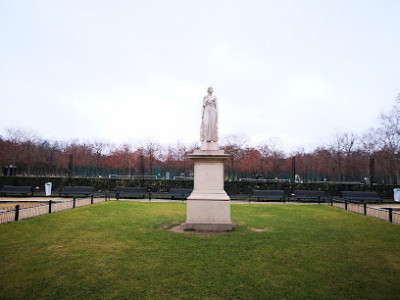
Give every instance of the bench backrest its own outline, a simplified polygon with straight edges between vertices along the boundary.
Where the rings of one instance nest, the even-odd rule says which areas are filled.
[[[61,191],[61,193],[66,194],[90,194],[94,192],[94,187],[86,186],[65,186]]]
[[[253,190],[253,196],[256,197],[263,197],[274,198],[272,197],[283,198],[284,196],[284,191],[282,190]]]
[[[295,198],[306,198],[308,197],[315,198],[322,197],[320,198],[327,197],[327,195],[325,191],[315,190],[294,190],[293,193]]]
[[[183,196],[187,197],[188,196],[192,193],[193,189],[181,188],[171,188],[170,191],[170,195],[175,196]]]
[[[342,194],[343,198],[352,199],[358,199],[363,200],[361,199],[372,200],[379,200],[381,199],[377,193],[378,192],[372,191],[342,191]]]
[[[18,193],[16,192],[25,193],[31,193],[32,191],[32,186],[18,186],[4,185],[1,191],[1,192],[6,193]]]

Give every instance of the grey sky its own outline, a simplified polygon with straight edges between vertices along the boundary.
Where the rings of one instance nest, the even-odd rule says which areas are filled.
[[[33,130],[43,137],[60,140],[79,139],[99,139],[117,143],[142,141],[150,139],[163,143],[198,141],[202,99],[209,85],[213,86],[219,102],[221,136],[235,134],[246,135],[253,144],[277,138],[287,150],[302,146],[311,147],[328,142],[337,130],[361,133],[376,124],[380,113],[390,108],[400,90],[400,1],[264,1],[30,1],[0,1],[0,102],[1,106],[0,133],[4,134],[7,127]]]

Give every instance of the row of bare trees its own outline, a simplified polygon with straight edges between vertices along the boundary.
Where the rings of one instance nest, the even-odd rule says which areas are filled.
[[[83,142],[75,141],[69,142],[49,141],[30,133],[19,130],[7,130],[7,137],[0,137],[0,165],[3,169],[3,175],[10,175],[10,170],[16,167],[19,175],[30,176],[64,176],[68,175],[89,176],[97,176],[107,175],[111,173],[127,175],[142,174],[152,175],[155,170],[171,170],[181,173],[188,172],[192,166],[186,158],[186,154],[192,151],[196,146],[189,147],[182,144],[164,147],[152,141],[137,147],[126,144],[118,146],[103,142]]]
[[[350,132],[339,133],[334,136],[330,144],[308,151],[302,149],[288,154],[271,143],[266,143],[256,146],[249,145],[246,138],[233,135],[225,137],[221,142],[221,146],[230,156],[226,165],[226,175],[229,179],[236,180],[240,178],[283,178],[290,179],[296,172],[298,180],[305,181],[371,181],[381,183],[400,183],[400,97],[397,97],[395,104],[389,112],[380,116],[379,125],[360,136]],[[193,169],[191,161],[185,156],[199,146],[196,144],[190,145],[180,144],[164,146],[152,141],[138,146],[124,144],[118,146],[103,142],[84,142],[78,141],[64,142],[47,140],[30,133],[17,130],[8,130],[5,136],[0,136],[0,163],[3,175],[11,175],[11,171],[16,170],[18,175],[33,176],[106,176],[110,174],[131,175],[159,175],[165,178],[165,174],[191,176]]]

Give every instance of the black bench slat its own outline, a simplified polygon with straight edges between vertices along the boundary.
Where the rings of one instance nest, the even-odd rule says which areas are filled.
[[[253,190],[253,197],[259,199],[257,200],[264,199],[283,199],[285,198],[285,194],[283,190]]]
[[[173,199],[175,197],[181,197],[186,198],[192,193],[193,189],[181,188],[171,188],[169,194],[170,192],[171,199]]]
[[[329,198],[326,192],[325,191],[315,190],[294,190],[293,193],[292,197],[298,199],[327,199]]]
[[[228,190],[226,190],[226,192],[230,198],[231,199],[248,199],[253,196],[251,195],[253,194],[249,194],[235,193]]]
[[[118,199],[123,198],[120,196],[140,196],[144,198],[145,196],[148,192],[146,188],[144,187],[124,187],[120,186],[115,188],[116,196],[117,201]]]
[[[86,186],[67,186],[60,190],[59,195],[61,196],[62,194],[67,195],[86,195],[86,196],[90,195],[94,193],[94,187]]]
[[[382,198],[376,193],[378,192],[368,191],[342,191],[342,196],[344,200],[357,201],[382,201]]]
[[[4,185],[0,193],[5,195],[10,194],[29,194],[33,195],[33,190],[32,186],[18,186]]]

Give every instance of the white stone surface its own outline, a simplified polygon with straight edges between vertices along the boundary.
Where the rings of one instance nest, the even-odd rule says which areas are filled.
[[[223,150],[216,150],[210,151],[196,150],[187,156],[194,160],[194,190],[188,198],[187,205],[187,217],[184,227],[188,229],[216,231],[225,231],[233,228],[230,216],[230,199],[224,189],[224,162],[228,157]]]
[[[214,151],[219,150],[219,147],[217,142],[213,142],[213,141],[210,142],[202,141],[201,146],[201,150],[206,151]]]
[[[187,205],[187,216],[186,223],[191,224],[232,224],[230,216],[230,204],[229,200],[227,201],[205,200],[188,200]]]
[[[217,98],[211,94],[214,92],[212,87],[209,87],[207,91],[209,93],[203,98],[202,117],[200,140],[203,142],[218,142],[218,117]],[[207,148],[202,150],[208,150]]]
[[[207,151],[203,150],[194,150],[194,152],[193,153],[188,155],[190,158],[195,157],[200,157],[198,158],[205,157],[212,157],[216,159],[221,159],[221,157],[229,158],[229,155],[225,154],[224,150],[220,150],[218,149],[216,150],[211,150]]]
[[[213,231],[225,231],[233,228],[230,216],[230,199],[224,189],[224,163],[228,156],[223,150],[219,150],[218,141],[218,120],[217,99],[212,95],[213,89],[209,87],[206,95],[203,100],[203,104],[201,130],[200,138],[201,144],[201,150],[196,150],[187,156],[194,161],[194,188],[192,193],[187,199],[187,218],[184,224],[185,229],[189,229]]]

